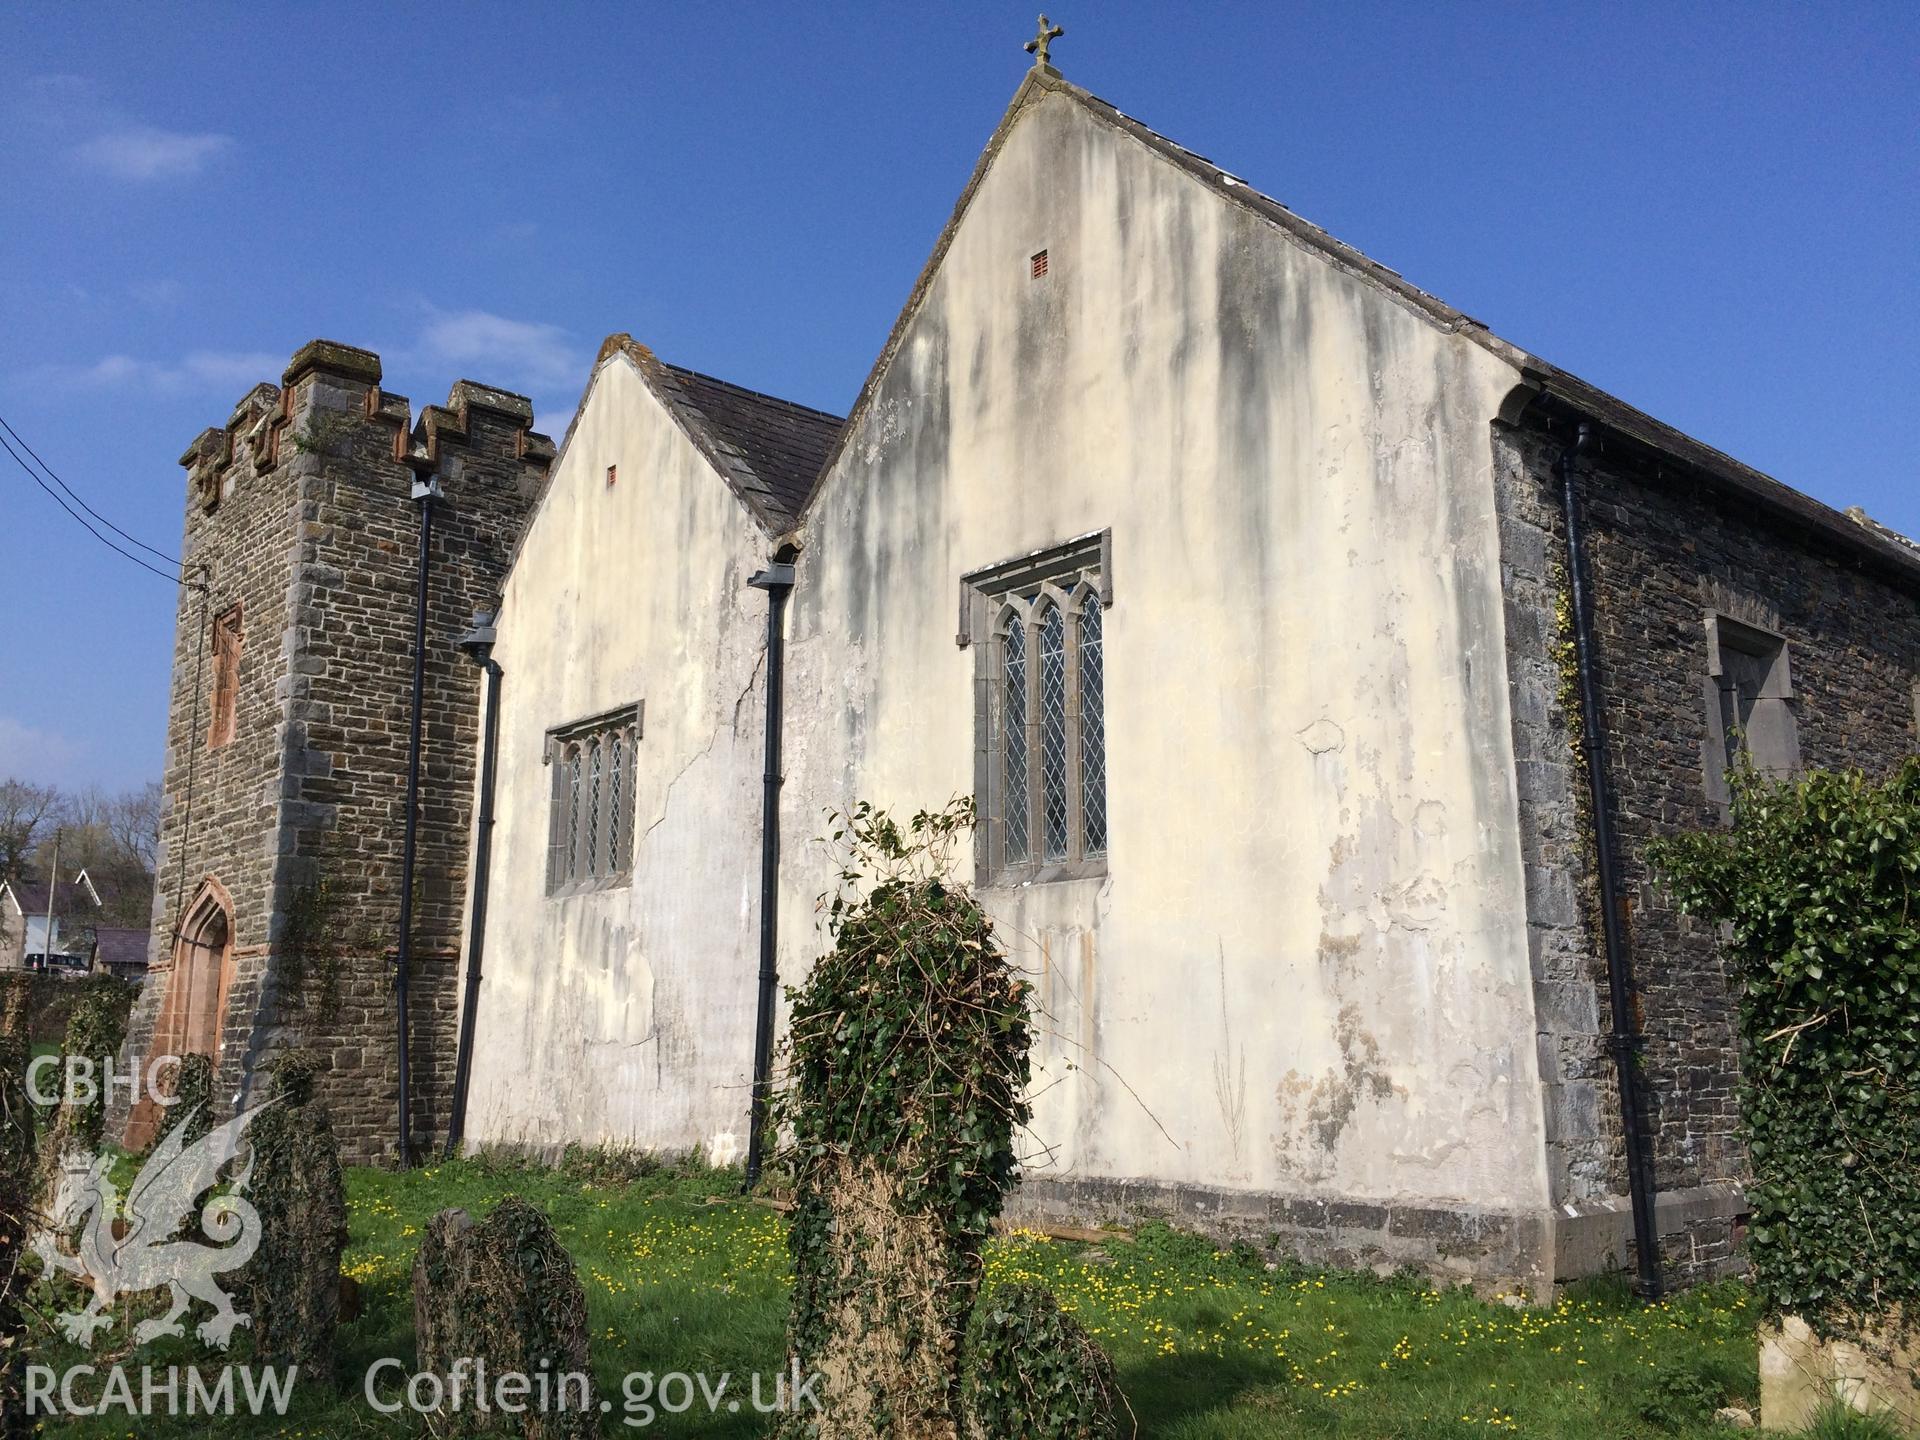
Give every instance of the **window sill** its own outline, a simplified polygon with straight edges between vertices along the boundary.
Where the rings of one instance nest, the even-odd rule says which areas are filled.
[[[1101,855],[1077,861],[1054,861],[1035,866],[1024,866],[1005,869],[981,881],[980,889],[998,891],[1013,890],[1039,885],[1105,879],[1109,872],[1107,856]]]
[[[601,880],[575,883],[548,890],[545,899],[558,900],[627,888],[632,878],[629,873]]]

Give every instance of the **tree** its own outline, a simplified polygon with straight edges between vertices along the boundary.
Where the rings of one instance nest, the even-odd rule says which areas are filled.
[[[150,919],[157,847],[161,788],[151,784],[113,796],[94,788],[65,797],[58,808],[60,873],[70,877],[85,868],[103,900],[101,923],[138,928]],[[37,857],[39,873],[45,873],[52,863],[50,837]]]
[[[0,780],[0,880],[20,881],[32,875],[31,860],[36,847],[50,835],[59,815],[61,796],[56,788],[13,779]]]
[[[75,922],[139,928],[147,924],[151,914],[162,792],[155,782],[115,795],[94,788],[66,795],[57,788],[8,778],[0,781],[0,880],[45,879],[51,872],[57,835],[60,878],[69,879],[85,868],[104,902],[101,913],[71,916]]]
[[[137,861],[146,874],[152,875],[156,869],[163,791],[159,782],[149,782],[142,787],[124,792],[110,803],[107,820],[110,831],[123,854]]]

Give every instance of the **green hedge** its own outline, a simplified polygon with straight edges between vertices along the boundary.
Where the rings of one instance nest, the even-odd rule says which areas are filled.
[[[1920,757],[1887,780],[1855,773],[1816,773],[1783,785],[1745,774],[1735,778],[1731,828],[1664,840],[1653,857],[1683,907],[1728,927],[1724,948],[1736,986],[1742,1057],[1742,1112],[1752,1160],[1750,1252],[1756,1286],[1770,1312],[1797,1314],[1824,1332],[1845,1332],[1897,1312],[1920,1313],[1920,1004]]]

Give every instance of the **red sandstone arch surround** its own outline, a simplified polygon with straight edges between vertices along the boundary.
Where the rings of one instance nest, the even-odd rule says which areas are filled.
[[[149,1057],[208,1055],[218,1070],[227,1001],[233,973],[233,904],[228,890],[216,877],[208,876],[201,882],[176,929],[171,962],[165,976],[155,978],[167,986],[155,1023]],[[159,1115],[159,1106],[144,1093],[129,1117],[124,1144],[135,1151],[150,1143]]]

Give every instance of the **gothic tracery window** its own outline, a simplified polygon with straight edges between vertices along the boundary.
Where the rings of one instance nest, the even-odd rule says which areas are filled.
[[[980,874],[985,883],[1012,884],[1104,874],[1108,837],[1103,610],[1109,599],[1101,586],[1108,539],[1104,533],[969,575],[963,579],[961,644],[979,638],[976,785]]]
[[[547,885],[548,894],[570,894],[624,884],[631,871],[635,764],[640,727],[640,708],[637,704],[548,732],[548,761],[552,768]]]

